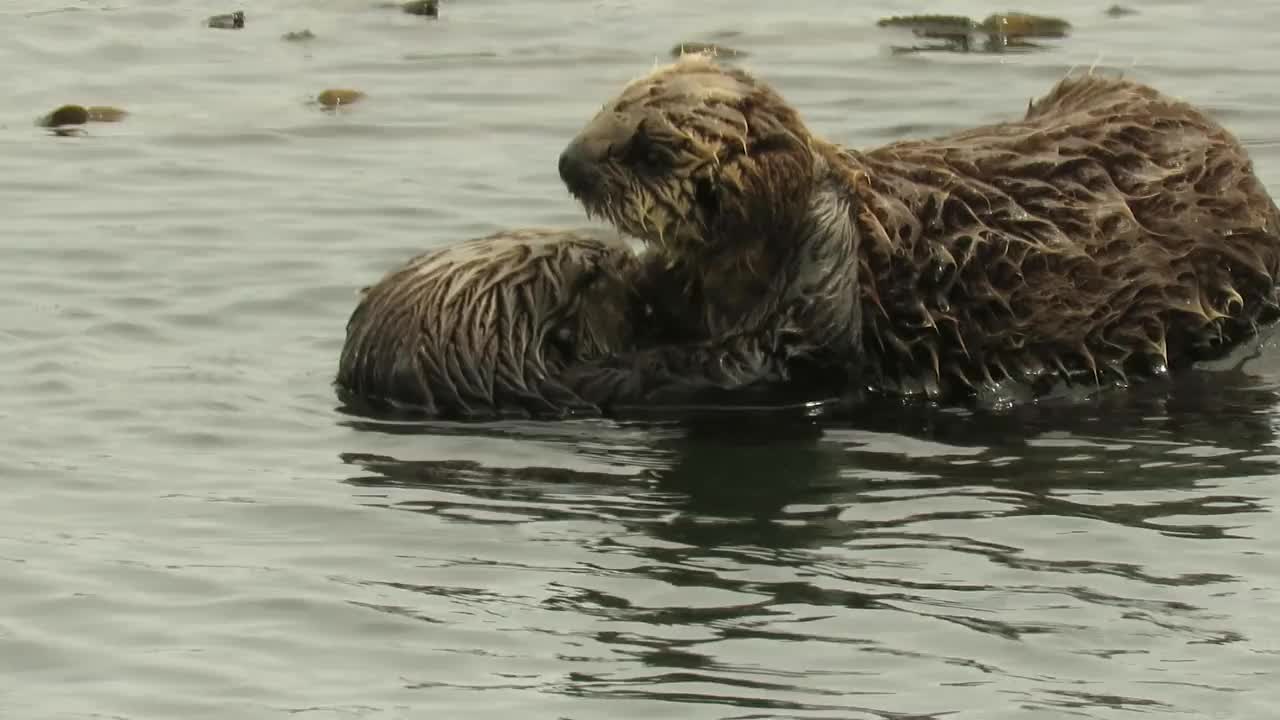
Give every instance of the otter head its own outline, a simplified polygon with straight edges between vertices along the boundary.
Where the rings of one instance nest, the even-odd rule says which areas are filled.
[[[570,411],[591,412],[595,409],[564,388],[555,378],[565,367],[633,348],[644,309],[631,284],[640,262],[622,239],[607,239],[584,233],[526,229],[465,241],[420,255],[367,289],[348,323],[336,384],[347,397],[406,406],[437,416],[484,417],[499,415],[560,416]]]
[[[721,67],[706,54],[689,54],[626,85],[565,148],[559,159],[559,174],[572,195],[580,201],[589,215],[604,218],[621,231],[680,256],[707,244],[732,242],[746,234],[771,234],[798,220],[811,187],[814,171],[813,138],[795,111],[772,88],[738,68]]]

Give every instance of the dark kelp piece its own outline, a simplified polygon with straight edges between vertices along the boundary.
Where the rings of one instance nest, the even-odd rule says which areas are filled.
[[[400,6],[403,12],[410,14],[431,17],[438,17],[439,11],[438,4],[438,0],[410,0]]]
[[[883,27],[908,29],[917,37],[942,40],[940,44],[917,46],[892,46],[894,53],[916,53],[920,52],[999,53],[1040,49],[1045,47],[1026,38],[1061,38],[1067,35],[1071,26],[1067,21],[1058,18],[1021,13],[992,14],[979,23],[963,16],[935,15],[896,16],[881,19],[876,25]]]
[[[90,121],[97,122],[118,122],[123,120],[129,113],[121,108],[110,106],[90,106],[86,109]]]
[[[976,29],[988,33],[997,33],[1010,36],[1027,37],[1058,38],[1067,36],[1071,28],[1070,22],[1059,18],[1021,13],[992,14],[976,25]]]
[[[232,13],[212,16],[207,19],[206,23],[208,27],[219,29],[243,29],[245,25],[245,16],[243,11],[236,11]]]
[[[332,109],[353,104],[365,98],[366,94],[359,90],[347,88],[337,88],[333,89],[327,89],[319,93],[315,101],[325,108]]]
[[[1114,18],[1138,14],[1138,10],[1117,4],[1113,4],[1103,12],[1108,16]]]
[[[43,116],[36,123],[43,127],[55,127],[84,124],[90,120],[90,115],[88,109],[80,105],[71,104],[62,106]]]

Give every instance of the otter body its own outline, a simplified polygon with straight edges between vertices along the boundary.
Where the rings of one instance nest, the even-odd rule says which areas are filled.
[[[416,410],[431,416],[472,419],[517,416],[552,417],[598,414],[599,410],[562,385],[556,375],[571,363],[587,361],[632,348],[639,326],[632,282],[637,264],[634,252],[620,239],[573,231],[526,229],[467,240],[419,255],[366,289],[349,320],[336,380],[340,393],[352,399]]]
[[[674,387],[744,388],[762,380],[791,381],[806,373],[835,371],[833,383],[954,400],[1009,377],[1043,388],[1053,378],[1125,381],[1133,373],[1159,373],[1225,351],[1277,315],[1276,277],[1280,269],[1280,215],[1236,138],[1196,108],[1135,82],[1089,74],[1062,80],[1017,120],[859,152],[816,138],[776,92],[744,71],[721,67],[705,57],[687,57],[630,84],[595,117],[561,155],[560,176],[587,211],[644,240],[666,263],[653,264],[685,285],[687,336],[701,339],[624,354],[576,370],[571,383],[586,397],[602,403],[651,401]]]

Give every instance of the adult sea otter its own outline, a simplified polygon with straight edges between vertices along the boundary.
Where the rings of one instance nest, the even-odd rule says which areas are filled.
[[[1276,276],[1280,268],[1280,215],[1236,137],[1195,107],[1134,81],[1087,73],[1063,79],[1016,120],[865,150],[843,147],[815,135],[777,91],[748,72],[690,54],[624,86],[567,146],[559,160],[559,175],[587,212],[644,241],[663,260],[652,264],[677,291],[661,298],[683,302],[666,314],[682,321],[687,341],[637,349],[568,368],[563,380],[580,396],[603,406],[653,402],[674,388],[704,387],[733,391],[767,380],[786,382],[826,372],[845,385],[956,400],[1008,378],[1042,390],[1056,379],[1092,382],[1161,373],[1228,350],[1277,316]]]

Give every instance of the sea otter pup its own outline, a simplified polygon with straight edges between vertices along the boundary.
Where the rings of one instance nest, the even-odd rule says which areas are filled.
[[[335,385],[347,399],[418,410],[430,416],[475,419],[509,416],[556,417],[599,414],[599,410],[563,386],[555,377],[567,365],[630,349],[645,324],[632,282],[638,265],[636,255],[623,240],[574,231],[524,229],[468,240],[421,254],[366,289],[349,320]]]
[[[1196,108],[1139,83],[1090,73],[1064,79],[1028,108],[1023,118],[922,140],[908,140],[865,151],[840,146],[816,137],[779,93],[750,74],[694,54],[631,82],[590,121],[559,157],[559,175],[588,212],[641,239],[667,258],[667,273],[686,282],[691,342],[649,348],[574,369],[568,382],[586,398],[603,403],[649,401],[674,384],[738,389],[763,378],[785,381],[816,369],[837,370],[842,384],[954,400],[1009,377],[1043,388],[1051,378],[1085,375],[1091,383],[1141,372],[1161,373],[1231,347],[1277,314],[1276,278],[1280,265],[1280,215],[1236,138]]]

